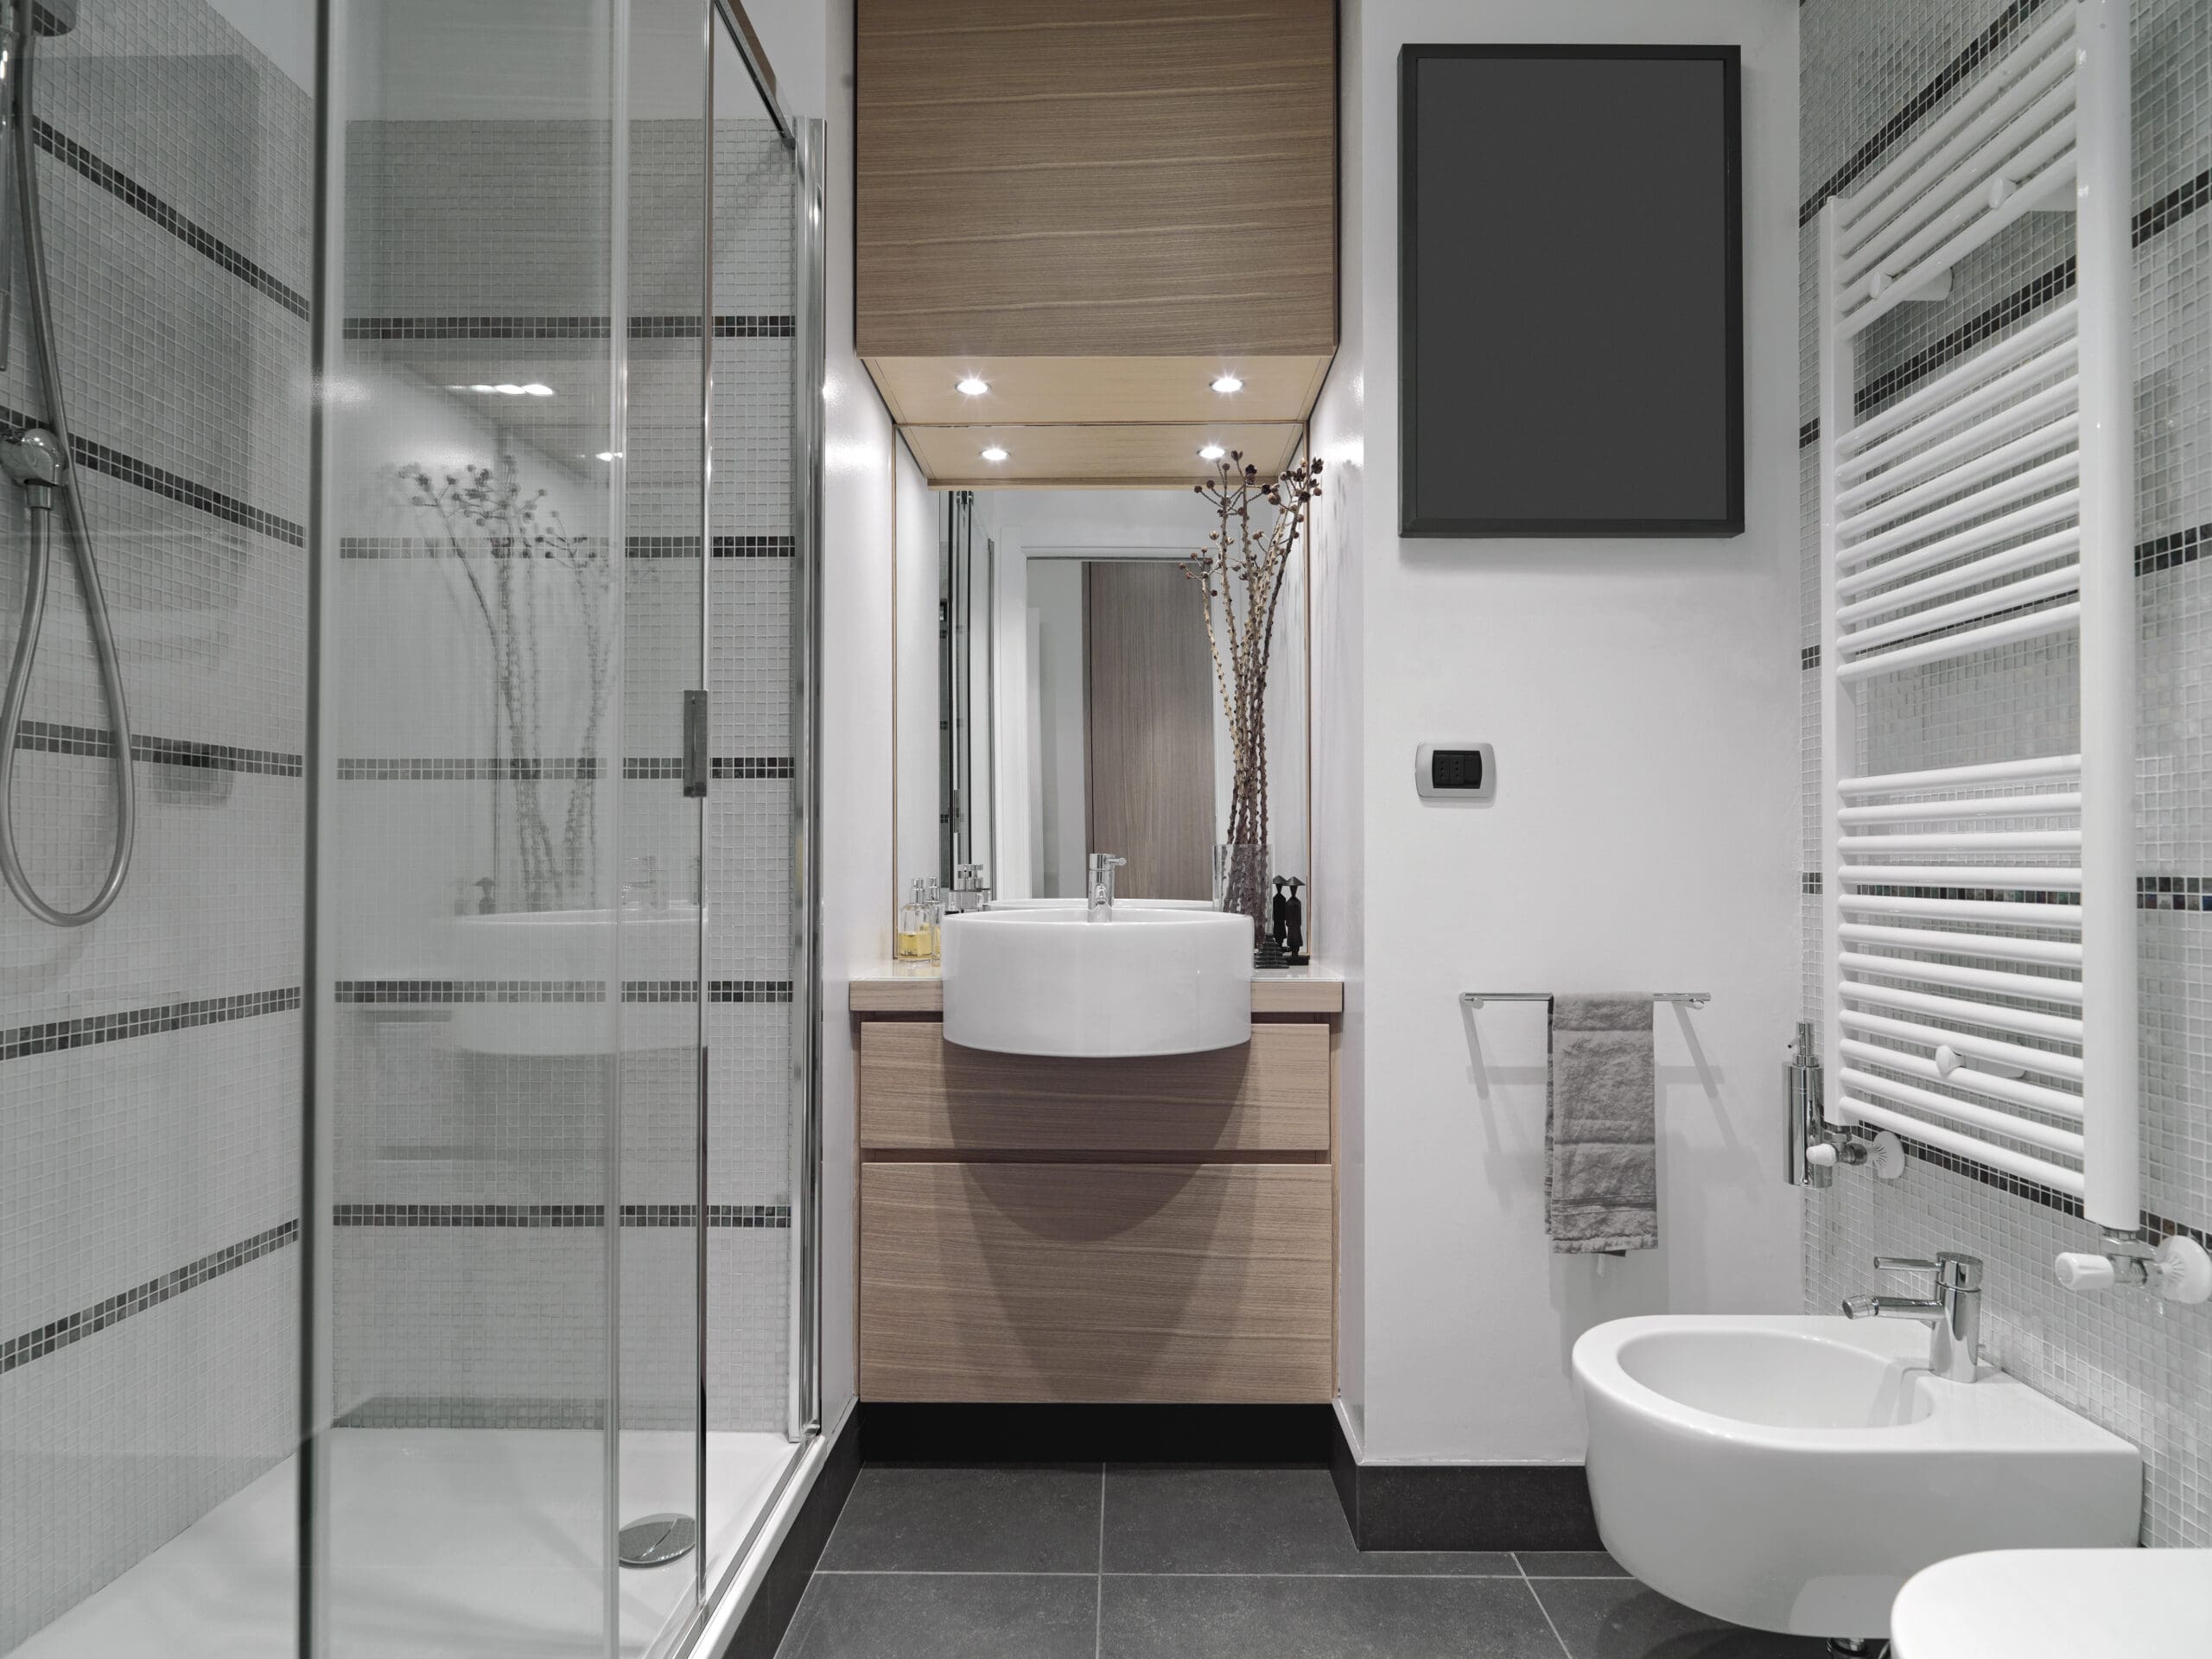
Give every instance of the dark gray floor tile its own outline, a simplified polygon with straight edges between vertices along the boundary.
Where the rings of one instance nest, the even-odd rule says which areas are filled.
[[[1626,1569],[1605,1551],[1520,1551],[1514,1554],[1522,1571],[1530,1577],[1600,1578],[1630,1578]]]
[[[1109,1577],[1103,1580],[1098,1649],[1101,1659],[1559,1659],[1559,1646],[1526,1582],[1517,1579],[1205,1576],[1202,1577]]]
[[[1517,1575],[1519,1570],[1505,1553],[1361,1552],[1356,1546],[1332,1480],[1326,1469],[1109,1465],[1106,1477],[1105,1570],[1109,1573],[1179,1573]]]
[[[1096,1643],[1097,1579],[1090,1576],[1039,1577],[1016,1575],[851,1573],[814,1577],[778,1651],[778,1659],[1091,1659]]]
[[[1819,1659],[1827,1650],[1822,1640],[1745,1629],[1700,1614],[1630,1579],[1611,1580],[1554,1578],[1531,1581],[1572,1659]]]
[[[1096,1465],[1066,1467],[950,1467],[872,1465],[862,1469],[818,1565],[822,1570],[1094,1573],[1098,1566],[1101,1475]]]

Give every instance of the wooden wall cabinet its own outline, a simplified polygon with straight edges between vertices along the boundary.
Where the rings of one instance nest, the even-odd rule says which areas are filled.
[[[1213,436],[1274,467],[1288,459],[1337,345],[1335,0],[1268,0],[1257,8],[1205,8],[1179,0],[857,0],[855,344],[925,469],[937,483],[1180,483],[1206,474],[1196,447]],[[1069,424],[1115,427],[1110,442],[1087,448],[1052,430]],[[990,392],[969,398],[954,388],[971,373],[988,382]],[[1210,390],[1225,371],[1246,383],[1233,397]],[[1009,452],[995,467],[977,457],[994,441]]]
[[[1256,1016],[1250,1045],[1207,1054],[1118,1061],[1038,1059],[948,1046],[935,1018],[887,1014],[860,1021],[860,1371],[863,1399],[921,1402],[1325,1402],[1333,1397],[1335,1307],[1334,1024],[1325,1015]]]

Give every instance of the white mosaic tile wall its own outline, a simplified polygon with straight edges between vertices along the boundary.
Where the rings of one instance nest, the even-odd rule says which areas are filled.
[[[2134,10],[2139,681],[2139,868],[2148,885],[2141,921],[2145,1208],[2172,1225],[2212,1229],[2212,681],[2206,670],[2212,608],[2212,6],[2204,0],[2139,0]],[[1820,1311],[1872,1282],[1872,1255],[1967,1249],[1988,1262],[1984,1330],[1997,1363],[2141,1446],[2147,1464],[2143,1541],[2158,1546],[2212,1546],[2212,1307],[2179,1308],[2139,1294],[2073,1295],[2052,1280],[2051,1257],[2094,1239],[2080,1218],[1921,1158],[1894,1184],[1846,1169],[1827,1192],[1808,1193],[1804,1247],[1808,1306]],[[1900,142],[1974,75],[1986,42],[2065,0],[1808,0],[1802,15],[1803,194],[1809,207],[1891,123]],[[2070,641],[2027,645],[1889,680],[1872,702],[1863,729],[1866,766],[1885,772],[2008,754],[2067,753],[2077,724],[2074,650]],[[1958,270],[1946,302],[1903,307],[1864,340],[1860,391],[1900,396],[1946,336],[2011,302],[2010,319],[2030,319],[2065,288],[2071,228],[2056,215],[2032,214]],[[1805,870],[1818,869],[1819,675],[1808,657],[1804,679]],[[1818,641],[1817,486],[1809,429],[1803,456],[1805,647]],[[1806,225],[1801,340],[1804,420],[1816,409],[1811,224]],[[1823,988],[1819,898],[1808,893],[1804,906],[1805,1018],[1817,1020]]]
[[[39,54],[40,114],[48,130],[39,165],[68,408],[138,745],[139,826],[130,881],[112,911],[82,931],[52,931],[0,896],[0,1653],[106,1583],[292,1451],[296,1422],[304,546],[313,100],[200,0],[104,0]],[[28,715],[82,736],[19,756],[14,811],[30,868],[50,898],[73,907],[105,871],[114,819],[103,734],[109,729],[72,561],[61,547]],[[48,407],[29,334],[20,264],[0,422],[10,430]],[[19,495],[0,490],[0,612],[13,642],[27,544]]]

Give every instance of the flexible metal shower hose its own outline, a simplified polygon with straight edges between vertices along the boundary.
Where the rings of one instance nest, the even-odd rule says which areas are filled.
[[[32,92],[35,31],[26,28],[19,32],[16,123],[12,145],[16,204],[27,270],[32,327],[46,391],[47,419],[64,459],[57,485],[67,511],[67,528],[110,718],[118,801],[115,841],[108,871],[92,901],[77,911],[60,911],[39,894],[22,865],[14,823],[14,772],[22,711],[44,617],[51,565],[51,508],[34,505],[29,512],[29,545],[21,623],[0,714],[0,874],[16,899],[35,918],[57,927],[77,927],[96,919],[111,907],[124,884],[135,842],[136,798],[131,735],[120,667],[76,474],[63,399],[60,357],[49,294],[35,168]]]

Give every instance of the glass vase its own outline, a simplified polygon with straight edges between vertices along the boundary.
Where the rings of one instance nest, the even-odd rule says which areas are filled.
[[[1255,945],[1268,933],[1269,923],[1267,905],[1271,873],[1270,849],[1267,845],[1218,844],[1214,849],[1213,888],[1216,908],[1246,916],[1253,924]]]

